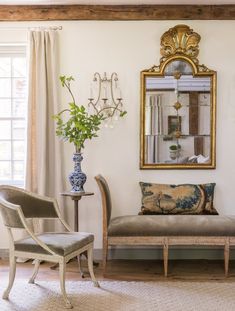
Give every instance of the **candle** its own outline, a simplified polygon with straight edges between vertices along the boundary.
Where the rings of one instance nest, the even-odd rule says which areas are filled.
[[[103,89],[104,94],[103,92],[104,96],[104,99],[107,99],[107,88],[105,86]]]
[[[117,99],[121,99],[122,97],[121,89],[119,87],[117,90]]]
[[[93,89],[91,84],[90,89],[90,98],[93,99]]]

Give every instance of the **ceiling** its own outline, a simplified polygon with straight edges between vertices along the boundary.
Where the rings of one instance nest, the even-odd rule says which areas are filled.
[[[67,5],[71,4],[94,5],[126,5],[130,4],[134,5],[155,4],[160,4],[164,5],[169,4],[192,4],[196,5],[205,4],[203,5],[210,4],[235,4],[235,0],[1,0],[0,4],[3,5],[21,5],[25,4],[38,5]]]

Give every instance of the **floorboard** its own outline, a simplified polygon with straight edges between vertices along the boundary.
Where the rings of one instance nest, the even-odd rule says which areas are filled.
[[[169,274],[167,280],[183,280],[208,281],[212,280],[227,281],[235,281],[235,261],[230,261],[229,270],[229,274],[227,278],[225,278],[224,271],[224,264],[222,260],[169,260]],[[101,267],[101,262],[99,262],[99,267],[94,267],[95,274],[98,280],[108,279],[121,280],[137,280],[146,281],[150,280],[155,281],[161,280],[166,280],[163,274],[163,263],[160,259],[156,261],[152,260],[112,260],[108,262],[107,272],[104,279]],[[59,280],[58,270],[51,270],[52,263],[45,262],[40,265],[40,267],[37,280]],[[17,263],[17,271],[16,278],[29,279],[33,269],[32,261],[24,263]],[[82,280],[77,268],[77,261],[73,261],[67,264],[66,279],[69,280]],[[0,279],[8,277],[8,260],[0,260]],[[85,273],[85,280],[90,280],[85,259],[82,262],[83,269]]]

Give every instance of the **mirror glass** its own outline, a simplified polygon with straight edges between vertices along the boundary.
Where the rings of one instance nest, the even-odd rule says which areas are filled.
[[[193,77],[191,66],[184,61],[177,60],[170,63],[165,69],[165,77],[154,76],[146,77],[145,102],[145,141],[146,163],[204,163],[210,163],[211,159],[210,149],[210,132],[211,126],[210,121],[211,99],[211,81],[210,77]],[[180,77],[175,78],[176,73],[180,73]]]

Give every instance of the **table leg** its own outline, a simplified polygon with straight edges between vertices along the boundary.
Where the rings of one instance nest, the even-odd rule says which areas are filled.
[[[79,232],[79,225],[78,208],[78,204],[79,198],[75,198],[77,199],[73,199],[74,203],[74,230],[75,232]],[[81,255],[82,255],[81,253],[78,257],[77,255],[78,264],[81,277],[83,278],[85,277],[83,271],[82,272],[81,261]]]
[[[74,231],[78,232],[79,230],[79,226],[78,211],[78,200],[74,200]]]
[[[78,210],[78,201],[81,200],[77,198],[72,200],[74,200],[74,229],[77,233],[79,231],[79,227]],[[82,270],[81,265],[81,256],[84,255],[88,260],[87,252],[83,252],[85,253],[80,254],[78,257],[79,266],[80,274],[83,277],[81,278],[85,278],[85,276]],[[96,268],[99,264],[98,263],[93,261],[93,264]]]

